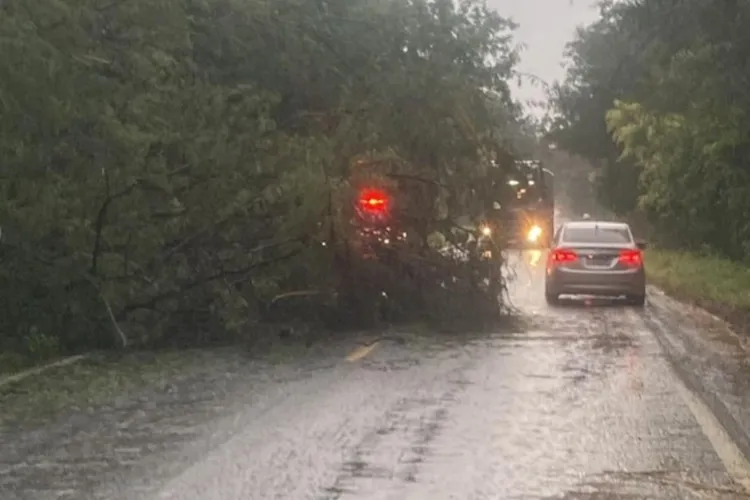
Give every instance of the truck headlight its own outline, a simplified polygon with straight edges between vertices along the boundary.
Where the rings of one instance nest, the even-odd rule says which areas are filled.
[[[527,240],[530,242],[534,243],[538,241],[542,234],[542,230],[540,226],[534,225],[529,230],[527,234]]]

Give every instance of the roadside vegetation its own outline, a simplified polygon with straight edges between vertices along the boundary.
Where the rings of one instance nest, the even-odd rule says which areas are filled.
[[[548,125],[548,140],[592,164],[591,177],[599,204],[618,216],[632,221],[639,232],[655,246],[646,256],[652,280],[685,299],[694,300],[728,317],[750,312],[750,282],[747,271],[750,233],[750,88],[747,83],[750,75],[750,36],[744,27],[750,19],[750,4],[734,1],[687,0],[680,2],[639,1],[601,2],[599,21],[580,30],[568,49],[568,77],[551,91],[552,111]]]
[[[477,0],[382,0],[184,0],[74,1],[8,0],[0,3],[0,254],[0,361],[6,370],[80,351],[246,342],[271,334],[266,326],[277,319],[269,305],[278,297],[314,297],[301,306],[283,308],[284,320],[329,327],[365,327],[385,318],[411,322],[462,311],[469,317],[496,319],[503,311],[496,292],[504,287],[500,275],[481,301],[474,283],[445,292],[434,275],[469,275],[468,264],[451,261],[429,247],[427,239],[437,232],[450,240],[456,217],[480,218],[492,193],[487,188],[487,164],[493,158],[503,169],[512,163],[515,141],[527,128],[507,89],[517,58],[512,39],[513,25]],[[387,273],[352,254],[350,221],[355,178],[398,191],[406,178],[413,183],[409,218],[418,251],[399,256],[401,273]],[[393,300],[383,306],[383,290]],[[477,303],[494,305],[477,312]]]
[[[650,281],[656,284],[673,297],[701,307],[729,321],[742,333],[747,332],[750,325],[750,268],[746,263],[734,261],[722,257],[703,255],[689,252],[673,251],[658,249],[647,250],[645,263]]]
[[[17,382],[0,385],[0,405],[3,409],[0,419],[0,431],[17,430],[20,425],[32,425],[62,411],[73,412],[85,412],[123,396],[127,396],[129,391],[140,391],[146,387],[164,391],[180,377],[189,377],[206,368],[206,360],[216,363],[222,361],[217,357],[202,356],[202,352],[197,350],[180,350],[148,355],[144,353],[129,353],[116,357],[99,354],[87,358],[77,363],[50,369],[32,377],[27,377]]]

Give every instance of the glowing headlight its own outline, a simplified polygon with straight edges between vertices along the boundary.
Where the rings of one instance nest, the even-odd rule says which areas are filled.
[[[542,234],[542,229],[538,226],[535,225],[528,231],[527,238],[529,242],[537,242]]]
[[[482,235],[487,237],[491,236],[492,232],[491,228],[488,226],[483,226],[482,225],[481,230]]]

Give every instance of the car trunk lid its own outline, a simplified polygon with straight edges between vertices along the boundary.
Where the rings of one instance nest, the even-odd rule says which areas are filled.
[[[632,265],[622,261],[621,257],[624,253],[636,251],[637,249],[620,245],[565,245],[565,248],[575,253],[578,258],[563,263],[562,266],[571,270],[575,269],[592,271],[623,270],[632,268]]]

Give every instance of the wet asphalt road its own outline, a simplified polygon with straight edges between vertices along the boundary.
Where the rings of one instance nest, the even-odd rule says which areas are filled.
[[[223,361],[202,376],[168,393],[145,395],[95,415],[74,416],[15,444],[8,435],[0,439],[0,499],[244,500],[257,499],[364,500],[533,499],[748,498],[738,481],[747,466],[721,438],[721,428],[678,377],[664,354],[664,331],[691,316],[659,296],[643,311],[620,305],[579,303],[553,308],[546,305],[542,293],[544,254],[529,251],[514,258],[517,276],[510,290],[513,303],[528,317],[529,329],[517,334],[450,336],[401,335],[403,343],[384,339],[367,348],[335,347],[325,354],[290,366],[255,366],[239,358]],[[738,359],[741,346],[724,344],[724,348]]]

